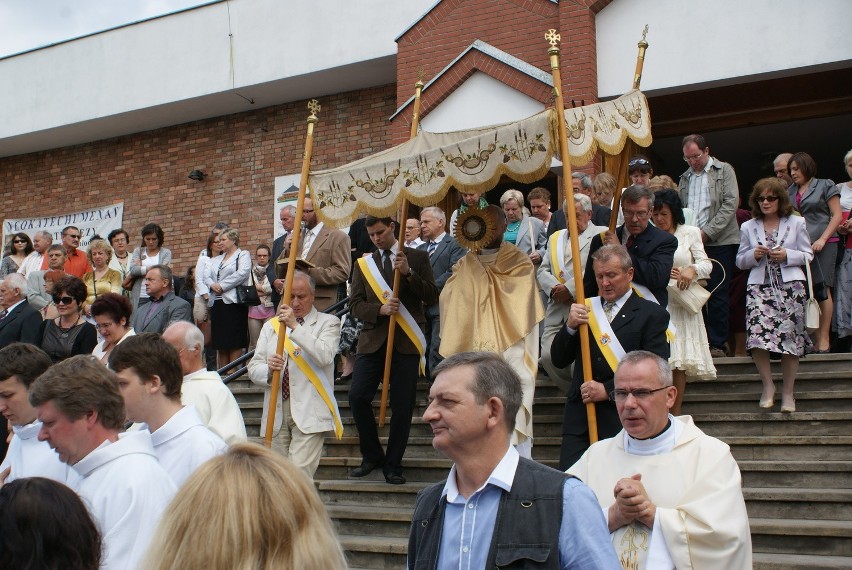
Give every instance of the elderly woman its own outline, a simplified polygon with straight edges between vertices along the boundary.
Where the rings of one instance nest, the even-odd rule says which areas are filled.
[[[91,353],[106,365],[111,350],[127,338],[135,335],[135,330],[129,325],[132,313],[132,306],[128,298],[120,294],[110,292],[102,295],[91,305],[91,312],[97,329],[103,339]]]
[[[20,232],[13,235],[11,242],[11,250],[10,255],[4,257],[0,263],[0,279],[10,274],[17,272],[29,254],[34,251],[33,245],[29,236],[24,233]]]
[[[55,363],[75,355],[92,353],[97,343],[97,333],[95,327],[82,318],[82,307],[87,295],[86,287],[82,280],[74,276],[67,275],[54,283],[52,295],[53,304],[58,314],[57,318],[43,321],[39,336],[38,344],[51,358]]]
[[[543,223],[538,219],[527,215],[523,212],[524,204],[524,198],[519,190],[509,189],[501,196],[500,205],[506,215],[507,227],[504,236],[504,242],[512,243],[528,255],[535,265],[539,265],[545,253],[547,241],[546,230]]]
[[[85,316],[91,323],[91,305],[98,297],[106,293],[122,294],[122,274],[109,266],[113,253],[111,247],[105,239],[94,239],[89,244],[87,256],[93,270],[84,274],[83,280],[86,285],[88,294],[83,306]]]
[[[252,261],[249,252],[239,248],[239,232],[234,228],[229,228],[222,231],[219,237],[219,243],[222,250],[221,254],[211,259],[207,266],[204,283],[209,291],[208,305],[210,309],[212,347],[217,351],[219,368],[239,357],[248,344],[248,306],[237,302],[236,286],[245,284],[252,269]]]
[[[834,327],[837,333],[838,339],[847,339],[852,336],[852,220],[850,214],[852,210],[852,149],[844,156],[844,164],[850,180],[837,185],[843,221],[838,228],[838,232],[841,236],[842,258],[838,267],[835,284],[835,316]]]
[[[810,265],[813,282],[814,294],[819,302],[821,313],[819,330],[813,335],[817,353],[829,353],[830,336],[829,337],[833,306],[831,290],[834,286],[835,268],[839,238],[835,235],[842,219],[839,195],[839,190],[831,180],[815,178],[817,167],[815,161],[806,153],[795,153],[788,161],[788,172],[793,182],[788,189],[790,201],[805,220],[814,258]]]
[[[785,185],[778,177],[760,179],[755,185],[749,199],[754,219],[744,222],[740,231],[740,244],[736,259],[739,268],[750,271],[747,288],[747,310],[748,330],[747,347],[750,351],[763,383],[763,391],[759,404],[761,408],[770,408],[774,406],[775,387],[770,368],[770,352],[781,354],[782,379],[782,412],[795,412],[794,385],[800,357],[812,351],[811,341],[805,331],[805,318],[804,314],[806,291],[804,266],[814,258],[810,240],[803,217],[790,215],[794,212]]]
[[[120,228],[110,232],[107,239],[114,252],[108,266],[121,274],[122,283],[126,277],[130,267],[130,261],[131,257],[128,251],[129,239],[129,235],[124,229]]]
[[[709,349],[709,343],[701,310],[695,314],[678,302],[676,295],[670,294],[667,308],[677,333],[671,345],[670,363],[677,394],[675,402],[671,409],[672,415],[680,415],[687,375],[706,379],[715,378],[716,372]],[[675,253],[671,277],[676,283],[679,290],[685,290],[696,285],[695,280],[709,278],[712,268],[703,246],[699,228],[685,224],[682,203],[678,194],[672,190],[665,190],[655,194],[653,220],[657,227],[674,235],[678,240],[678,247]]]
[[[267,267],[270,262],[271,250],[268,245],[262,244],[257,246],[255,254],[255,263],[253,267],[254,284],[261,302],[260,305],[250,307],[248,314],[248,324],[250,340],[249,351],[253,350],[257,343],[263,324],[276,313],[271,298],[272,288],[267,275]]]
[[[131,299],[134,310],[139,307],[140,299],[148,297],[144,278],[149,268],[155,265],[163,265],[170,266],[172,259],[172,254],[169,249],[162,247],[164,240],[164,233],[161,227],[154,223],[148,223],[141,229],[142,242],[141,246],[134,249],[131,255],[130,268],[122,284],[125,289],[131,289]]]

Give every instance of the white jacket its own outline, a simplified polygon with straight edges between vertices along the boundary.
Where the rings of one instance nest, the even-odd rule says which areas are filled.
[[[9,445],[6,457],[0,466],[0,472],[11,466],[11,471],[6,483],[11,482],[17,479],[32,477],[43,477],[67,484],[69,467],[60,460],[58,455],[50,446],[47,441],[39,441],[37,437],[42,425],[41,421],[37,420],[32,423],[22,426],[13,426],[13,436]]]
[[[156,454],[161,465],[171,477],[177,487],[181,487],[188,477],[199,467],[208,460],[227,451],[228,446],[222,439],[203,424],[193,405],[189,405],[184,407],[174,415],[162,426],[151,434],[152,443]]]
[[[777,235],[784,240],[782,246],[787,252],[787,259],[780,264],[781,274],[784,283],[796,280],[802,281],[806,279],[803,265],[812,261],[813,253],[804,220],[801,216],[793,215],[780,219]],[[762,257],[759,261],[754,258],[754,251],[758,245],[766,245],[765,230],[762,219],[751,219],[742,224],[740,231],[740,244],[736,259],[736,264],[741,270],[750,269],[748,284],[765,284],[768,256]]]
[[[321,366],[326,376],[331,379],[334,374],[334,361],[340,337],[340,321],[337,317],[319,312],[313,307],[311,312],[306,315],[304,324],[295,328],[290,337],[317,365]],[[287,358],[290,376],[291,413],[298,428],[304,433],[317,433],[333,430],[333,416],[317,391],[308,379],[297,366],[290,366]],[[273,331],[270,321],[263,325],[253,357],[248,365],[249,377],[253,383],[265,387],[264,405],[260,431],[261,435],[265,434],[269,403],[269,369],[267,363],[268,356],[277,350],[278,335]],[[274,433],[278,433],[281,427],[282,404],[280,397],[276,405]]]
[[[215,371],[202,369],[184,376],[181,391],[181,400],[184,405],[194,405],[201,420],[208,428],[220,437],[229,445],[240,442],[246,441],[247,437],[244,421],[239,405],[230,389],[223,383],[220,375]]]

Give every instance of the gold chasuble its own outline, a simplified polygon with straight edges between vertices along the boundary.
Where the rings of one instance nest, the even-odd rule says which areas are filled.
[[[439,351],[442,356],[447,357],[460,352],[482,351],[500,354],[522,378],[523,403],[516,419],[516,428],[512,438],[512,444],[519,444],[532,439],[532,405],[539,353],[538,324],[544,317],[544,309],[539,295],[534,266],[528,256],[512,244],[503,243],[498,250],[483,250],[478,254],[471,251],[456,264],[440,295],[441,344]]]

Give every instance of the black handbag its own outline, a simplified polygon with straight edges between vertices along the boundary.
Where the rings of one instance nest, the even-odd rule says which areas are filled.
[[[236,289],[237,304],[252,306],[257,306],[261,304],[260,298],[255,285],[253,271],[250,271],[251,285],[242,284],[237,286]],[[236,261],[236,269],[238,272],[239,266],[239,254]]]

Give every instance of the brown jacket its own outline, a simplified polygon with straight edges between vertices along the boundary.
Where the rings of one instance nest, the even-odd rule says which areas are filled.
[[[316,285],[314,305],[320,313],[336,302],[338,286],[347,280],[351,269],[350,240],[346,233],[324,225],[311,245],[305,260],[313,264],[314,268],[309,269],[308,273],[314,280]]]

